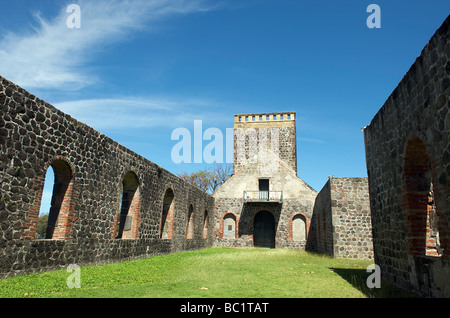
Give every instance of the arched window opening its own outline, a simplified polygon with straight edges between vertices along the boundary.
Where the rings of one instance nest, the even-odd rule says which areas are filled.
[[[404,210],[405,227],[407,231],[408,245],[408,252],[412,255],[417,255],[440,256],[442,252],[439,240],[438,217],[434,203],[433,186],[429,156],[425,144],[418,138],[414,138],[408,142],[405,153],[404,170],[403,176],[405,185],[404,200],[403,206]]]
[[[173,236],[173,231],[174,211],[175,207],[174,206],[174,195],[173,190],[169,188],[166,191],[163,200],[163,205],[161,219],[160,238],[165,239],[171,239]]]
[[[54,175],[53,168],[50,166],[47,170],[45,177],[45,179],[40,207],[39,215],[36,232],[36,238],[41,239],[45,239],[47,230],[49,214],[50,209],[54,183]]]
[[[229,213],[225,215],[223,219],[223,238],[227,238],[232,239],[236,238],[236,218],[234,214],[230,213]]]
[[[204,213],[203,224],[203,229],[202,234],[203,232],[203,238],[208,238],[208,212],[206,209]]]
[[[192,239],[194,235],[194,225],[193,216],[194,208],[192,204],[190,205],[189,205],[187,217],[186,232],[186,239]]]
[[[295,241],[302,241],[306,240],[306,217],[300,214],[298,214],[293,217],[292,222],[292,239]]]
[[[37,198],[40,202],[39,207],[31,210],[29,216],[23,238],[60,239],[68,239],[70,236],[70,232],[74,221],[74,217],[72,204],[73,190],[73,177],[72,170],[68,163],[60,159],[56,159],[49,167],[44,178],[40,177],[37,183],[42,182],[42,188],[38,193]],[[31,224],[34,218],[38,219],[36,223]]]
[[[128,172],[123,179],[121,186],[120,203],[118,222],[116,220],[116,238],[130,239],[134,239],[138,237],[138,231],[140,220],[140,199],[139,182],[136,174],[132,172]]]

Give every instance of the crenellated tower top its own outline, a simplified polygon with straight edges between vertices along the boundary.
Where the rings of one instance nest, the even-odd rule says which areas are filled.
[[[278,161],[292,169],[297,173],[296,131],[296,126],[295,122],[296,112],[270,112],[268,113],[260,113],[238,114],[234,115],[234,158],[233,171],[236,173],[245,166],[249,168],[263,164],[268,165],[265,159]],[[265,149],[261,158],[261,152],[262,146],[269,149],[270,154],[264,157]]]
[[[235,122],[235,126],[237,122],[238,123],[264,123],[268,122],[289,121],[295,121],[295,112],[272,112],[268,113],[260,113],[238,114],[234,114]]]

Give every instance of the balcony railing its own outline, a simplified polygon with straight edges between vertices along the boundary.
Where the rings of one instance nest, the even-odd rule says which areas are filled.
[[[244,191],[244,193],[243,198],[245,203],[248,202],[269,202],[282,203],[283,199],[283,192],[281,191]]]

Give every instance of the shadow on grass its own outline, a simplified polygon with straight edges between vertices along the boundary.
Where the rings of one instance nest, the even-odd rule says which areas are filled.
[[[351,284],[365,295],[370,298],[415,298],[420,297],[413,293],[406,291],[395,286],[385,281],[381,281],[381,288],[369,288],[367,285],[367,279],[372,274],[364,269],[331,268],[329,269],[339,275],[344,279]]]

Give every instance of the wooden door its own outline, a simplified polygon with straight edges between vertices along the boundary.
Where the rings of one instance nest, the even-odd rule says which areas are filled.
[[[275,221],[273,215],[269,212],[263,211],[258,213],[255,217],[254,222],[254,232],[253,236],[254,246],[257,247],[275,248]]]

